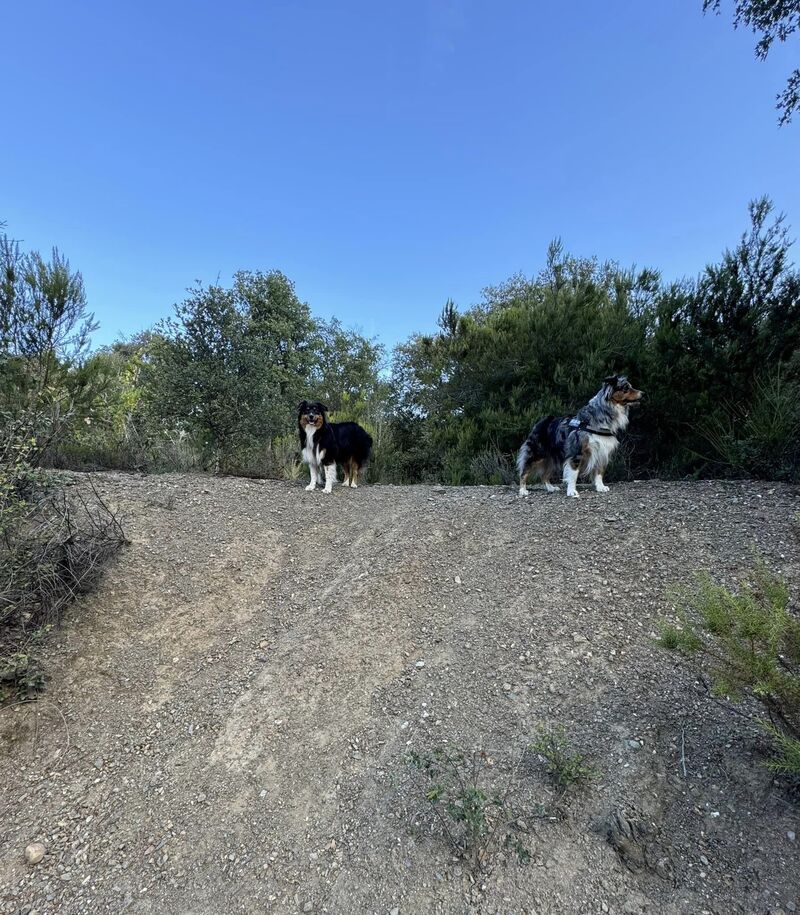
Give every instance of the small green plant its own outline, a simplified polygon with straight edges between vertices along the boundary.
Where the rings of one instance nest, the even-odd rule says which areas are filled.
[[[26,651],[17,651],[8,655],[0,654],[0,704],[11,699],[37,694],[43,690],[45,682],[44,674],[37,659],[33,657]]]
[[[539,757],[544,764],[547,772],[560,791],[564,792],[572,786],[585,784],[599,775],[596,769],[589,765],[584,755],[572,749],[563,725],[549,727],[539,726],[537,737],[530,749]]]
[[[453,852],[466,861],[475,872],[486,868],[493,851],[500,842],[515,854],[521,863],[526,863],[531,857],[518,835],[521,829],[519,815],[513,804],[519,763],[511,766],[502,788],[493,787],[494,763],[482,749],[469,753],[457,748],[435,748],[432,752],[420,753],[413,751],[408,755],[412,770],[423,777],[423,797],[431,807]]]
[[[736,592],[716,583],[706,574],[698,574],[692,587],[674,590],[671,596],[679,609],[680,623],[663,625],[659,643],[661,647],[690,656],[700,656],[709,663],[713,694],[737,701],[749,696],[760,702],[768,714],[767,728],[774,738],[778,755],[772,768],[800,775],[800,618],[791,610],[788,586],[759,559],[749,582],[742,583]]]

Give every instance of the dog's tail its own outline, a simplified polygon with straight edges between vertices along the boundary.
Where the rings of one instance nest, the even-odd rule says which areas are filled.
[[[546,452],[545,444],[546,430],[555,417],[551,415],[541,419],[535,424],[519,451],[517,458],[517,470],[520,477],[530,470],[532,464],[545,456]]]
[[[527,467],[532,463],[531,458],[531,451],[529,439],[526,439],[518,452],[516,465],[517,467],[518,477],[522,477]]]

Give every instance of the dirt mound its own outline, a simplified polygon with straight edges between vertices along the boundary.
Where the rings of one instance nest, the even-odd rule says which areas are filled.
[[[767,745],[762,733],[712,698],[679,661],[652,645],[668,584],[703,568],[731,582],[750,564],[754,546],[798,588],[800,545],[791,525],[798,508],[797,489],[754,483],[633,483],[575,501],[539,492],[522,501],[506,488],[367,487],[306,494],[303,485],[181,475],[149,478],[101,473],[94,478],[104,497],[121,510],[131,543],[113,564],[98,591],[75,606],[65,627],[51,638],[46,698],[0,712],[0,913],[156,913],[167,915],[271,912],[398,913],[768,913],[800,907],[799,810],[763,765]],[[483,748],[498,765],[525,750],[539,724],[562,723],[601,774],[554,816],[550,784],[533,764],[522,773],[534,804],[520,837],[533,858],[525,865],[500,851],[491,872],[475,878],[442,842],[407,765],[408,751],[448,744]],[[40,864],[26,864],[23,849],[38,840],[48,849]]]

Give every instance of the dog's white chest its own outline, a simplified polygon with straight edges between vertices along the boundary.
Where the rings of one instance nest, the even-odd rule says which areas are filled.
[[[611,456],[618,446],[619,443],[616,437],[601,435],[591,435],[592,449],[607,458]]]
[[[592,434],[590,439],[591,443],[591,457],[589,462],[591,469],[599,468],[604,469],[608,464],[619,443],[617,437],[596,435]]]
[[[305,432],[306,436],[306,442],[305,447],[303,450],[303,461],[310,465],[314,465],[318,463],[317,456],[315,452],[315,448],[314,437],[317,430],[315,427],[306,426]]]

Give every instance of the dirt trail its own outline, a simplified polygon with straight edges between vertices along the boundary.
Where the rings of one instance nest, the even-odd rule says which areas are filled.
[[[182,475],[151,477],[97,474],[99,490],[121,511],[130,541],[96,593],[82,600],[50,643],[46,699],[0,712],[0,913],[126,913],[193,915],[275,912],[388,913],[777,913],[800,908],[799,809],[764,767],[764,737],[712,699],[679,662],[652,646],[668,584],[704,568],[732,582],[757,549],[799,589],[800,545],[792,520],[800,507],[796,488],[752,483],[633,483],[574,501],[537,492],[523,502],[506,488],[367,487],[306,494],[302,485]],[[499,854],[492,872],[474,881],[436,834],[405,761],[409,748],[428,749],[452,740],[465,747],[484,746],[500,764],[525,748],[539,723],[562,722],[602,774],[557,817],[530,815],[523,838],[533,858],[526,866]],[[615,809],[646,823],[666,865],[630,870],[607,842],[601,825]],[[546,812],[554,798],[541,771],[525,768],[526,788]],[[21,852],[36,839],[49,848],[41,865],[27,866]]]

